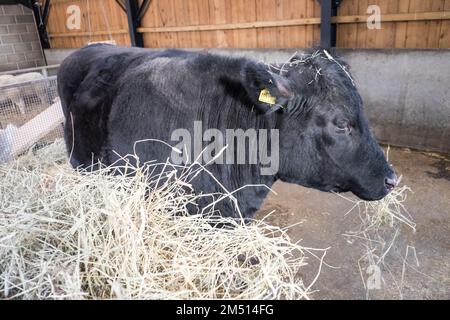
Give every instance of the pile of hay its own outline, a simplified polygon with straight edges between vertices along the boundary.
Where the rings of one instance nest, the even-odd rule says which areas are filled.
[[[262,221],[253,221],[247,226],[238,221],[225,220],[234,228],[213,228],[210,219],[187,215],[186,205],[196,200],[195,196],[186,192],[186,182],[175,170],[170,179],[149,190],[144,172],[134,168],[136,176],[113,176],[106,174],[107,169],[94,172],[77,172],[68,167],[63,141],[57,142],[36,152],[30,152],[13,162],[0,166],[0,297],[11,299],[101,299],[105,298],[146,299],[228,298],[237,299],[290,299],[309,298],[312,284],[305,286],[297,275],[300,268],[305,265],[305,249],[290,240],[284,229],[268,225]],[[183,177],[188,177],[190,169],[194,175],[195,169],[189,168],[183,172]]]

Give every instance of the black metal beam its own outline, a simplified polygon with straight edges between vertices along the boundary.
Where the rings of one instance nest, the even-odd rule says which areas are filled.
[[[37,0],[32,0],[31,3],[36,23],[42,48],[45,49],[49,49],[50,47],[50,43],[46,28],[46,21],[45,23],[46,18],[44,15],[40,2]],[[50,0],[46,0],[46,2],[45,6],[48,6]],[[49,10],[50,9],[46,8],[46,14],[48,15]]]
[[[151,2],[151,0],[144,0],[144,1],[140,7],[138,13],[138,26],[140,26],[142,19],[144,16]]]
[[[124,3],[123,0],[116,0],[116,2],[121,8],[124,12],[126,12],[126,8]]]
[[[128,20],[129,33],[130,37],[130,41],[132,46],[143,47],[143,36],[141,33],[137,32],[137,28],[139,27],[138,21],[139,21],[138,17],[139,13],[139,5],[137,0],[125,0],[126,11]]]
[[[330,48],[336,46],[336,24],[331,24],[331,17],[336,16],[337,14],[337,10],[342,0],[321,0],[321,11],[320,40],[321,38],[320,46],[323,48]]]
[[[332,44],[331,41],[331,0],[321,0],[321,13],[320,36],[320,46],[323,48],[330,48]]]
[[[50,7],[50,0],[46,0],[44,5],[43,14],[43,20],[45,25],[47,26],[48,19]]]
[[[336,23],[332,23],[331,28],[331,43],[332,47],[336,47],[337,35],[337,25]],[[338,7],[339,7],[342,1],[343,0],[332,0],[332,14],[331,12],[332,17],[338,16],[337,15],[338,11]]]

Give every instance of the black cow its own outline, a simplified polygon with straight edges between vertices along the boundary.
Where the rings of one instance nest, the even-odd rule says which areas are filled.
[[[296,55],[286,63],[271,66],[245,58],[228,57],[204,52],[191,52],[176,50],[154,51],[136,48],[123,48],[102,44],[82,48],[65,59],[58,72],[58,89],[66,119],[65,140],[73,167],[87,167],[97,160],[106,165],[117,164],[120,155],[137,153],[141,162],[153,160],[165,162],[172,152],[165,144],[150,141],[138,144],[134,150],[135,142],[144,139],[157,139],[170,143],[172,131],[181,127],[193,132],[194,121],[202,121],[203,129],[216,128],[222,132],[229,128],[254,129],[279,129],[279,171],[270,175],[262,175],[259,170],[260,164],[209,164],[208,169],[230,192],[246,185],[259,185],[242,189],[234,194],[244,217],[252,217],[259,208],[269,190],[261,185],[271,186],[278,180],[326,191],[350,191],[365,200],[380,200],[396,185],[397,179],[372,135],[362,109],[362,100],[343,62],[330,56],[326,51],[318,51],[305,55]],[[191,182],[197,193],[212,194],[224,191],[208,174],[203,172]],[[233,201],[224,200],[214,206],[224,216],[237,216]],[[212,200],[212,196],[200,199],[197,208],[205,208]],[[266,99],[261,99],[262,90],[266,93]]]

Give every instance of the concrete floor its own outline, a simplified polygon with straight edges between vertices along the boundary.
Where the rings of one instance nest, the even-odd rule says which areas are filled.
[[[336,268],[323,266],[321,274],[314,287],[317,291],[312,298],[320,299],[450,299],[450,156],[414,151],[398,148],[391,148],[389,157],[398,174],[404,175],[401,183],[410,187],[413,191],[405,203],[406,207],[417,225],[415,234],[409,227],[402,227],[391,249],[385,258],[385,265],[381,267],[381,288],[367,291],[364,286],[370,274],[366,274],[363,267],[364,283],[358,265],[358,261],[366,251],[363,240],[357,240],[350,244],[342,234],[348,231],[357,229],[361,222],[356,211],[344,216],[353,204],[336,195],[305,188],[300,186],[283,183],[275,184],[274,189],[279,195],[269,195],[258,215],[259,219],[272,210],[277,210],[267,219],[273,224],[284,227],[294,224],[304,219],[304,223],[291,228],[289,234],[294,241],[302,239],[301,244],[306,247],[323,248],[330,247],[324,261]],[[299,274],[308,285],[317,273],[319,261],[311,256],[308,260],[309,265]],[[387,225],[382,231],[387,241],[393,237],[395,231]],[[405,260],[407,246],[415,247],[417,262],[411,248]]]

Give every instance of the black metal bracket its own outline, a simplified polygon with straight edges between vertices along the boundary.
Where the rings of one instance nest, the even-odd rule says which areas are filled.
[[[133,46],[142,47],[144,46],[143,39],[143,35],[137,31],[140,26],[142,20],[152,0],[144,0],[140,6],[137,0],[123,0],[125,1],[115,0],[123,9],[124,7],[127,14],[129,31],[131,44]]]
[[[52,0],[46,0],[44,5],[43,14],[43,21],[45,25],[46,26],[47,26],[49,14],[50,6],[50,1]]]
[[[36,23],[38,30],[42,48],[45,49],[50,49],[50,43],[47,31],[46,29],[48,18],[50,7],[50,0],[46,0],[42,9],[41,3],[37,0],[32,1],[32,9],[35,17]]]
[[[141,23],[142,19],[147,11],[149,6],[151,2],[151,0],[144,0],[139,9],[138,14],[138,25],[142,24]]]
[[[340,0],[319,0],[321,7],[321,11],[320,40],[321,38],[320,45],[321,47],[327,49],[336,46],[336,24],[332,24],[332,23],[330,18],[337,15],[337,10],[342,1]]]
[[[126,12],[126,8],[125,5],[124,0],[115,0],[116,2],[121,8],[124,12]]]

